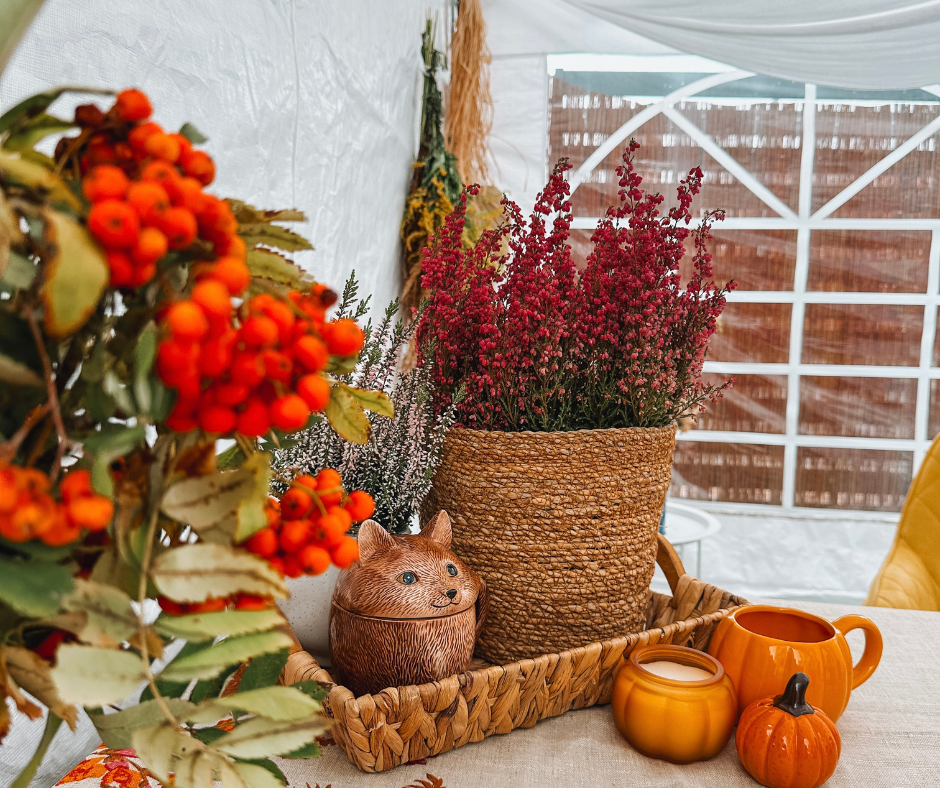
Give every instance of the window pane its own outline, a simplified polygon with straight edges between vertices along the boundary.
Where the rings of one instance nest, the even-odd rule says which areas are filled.
[[[913,379],[819,377],[800,377],[799,434],[896,439],[914,439],[917,381]]]
[[[927,438],[932,441],[940,431],[940,380],[935,379],[930,381],[930,393],[929,410]]]
[[[783,462],[784,452],[783,446],[772,446],[684,441],[678,441],[675,452],[672,483],[670,494],[674,497],[687,499],[780,505],[782,500]]]
[[[785,419],[787,396],[787,376],[735,375],[735,382],[730,389],[726,389],[722,397],[714,403],[707,403],[705,412],[696,415],[696,425],[697,429],[781,434],[785,432]],[[726,380],[728,376],[712,374],[702,375],[708,384],[718,384]]]
[[[720,319],[718,330],[710,342],[708,359],[714,361],[742,361],[772,363],[786,363],[788,357],[791,308],[791,304],[759,304],[732,302],[727,303]]]
[[[733,279],[737,284],[737,290],[750,291],[784,291],[793,289],[797,231],[745,230],[723,230],[719,221],[712,231],[713,237],[708,246],[712,259],[715,281],[723,283]],[[686,243],[687,251],[680,264],[684,284],[691,274],[691,264],[694,247],[691,241]]]
[[[795,500],[796,506],[875,511],[900,511],[912,476],[912,451],[885,451],[862,449],[846,449],[798,447]]]
[[[930,231],[815,230],[810,233],[810,259],[807,289],[811,291],[909,293],[926,293],[931,235]]]
[[[889,366],[918,366],[922,327],[923,307],[903,305],[846,305],[806,304],[805,311],[802,362],[810,364],[843,364]]]
[[[846,103],[822,103],[817,105],[813,198],[813,212],[817,210],[923,127],[940,115],[940,104],[907,102],[864,106]],[[914,150],[878,177],[832,215],[839,218],[868,217],[928,218],[940,215],[940,180],[936,176],[936,136],[923,142]]]

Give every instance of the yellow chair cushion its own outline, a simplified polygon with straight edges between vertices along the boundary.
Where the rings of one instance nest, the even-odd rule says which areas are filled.
[[[940,611],[940,436],[933,443],[909,491],[901,516],[894,542],[883,565],[872,584],[865,604],[871,606]]]

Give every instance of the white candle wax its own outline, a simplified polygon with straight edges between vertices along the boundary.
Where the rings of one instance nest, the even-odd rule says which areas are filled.
[[[645,663],[641,663],[644,669],[658,676],[665,678],[682,681],[699,681],[711,678],[713,674],[706,670],[701,668],[664,660]]]

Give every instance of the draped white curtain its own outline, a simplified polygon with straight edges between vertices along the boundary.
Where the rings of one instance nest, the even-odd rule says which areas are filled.
[[[780,78],[853,89],[892,89],[911,88],[940,82],[940,0],[723,0],[707,4],[696,0],[516,0],[491,0],[485,3],[491,48],[495,57],[580,52],[615,54],[643,54],[663,51],[654,42],[675,51],[700,55],[751,71]]]

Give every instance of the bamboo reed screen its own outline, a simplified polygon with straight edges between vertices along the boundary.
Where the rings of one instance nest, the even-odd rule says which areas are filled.
[[[805,231],[802,274],[798,262],[799,232],[708,153],[667,115],[659,114],[638,127],[632,135],[642,146],[634,163],[646,186],[664,194],[664,210],[674,204],[676,184],[694,166],[703,167],[705,184],[696,203],[699,210],[725,209],[730,226],[717,225],[711,245],[716,278],[738,282],[709,351],[708,380],[736,377],[736,386],[697,419],[695,440],[681,440],[676,448],[672,495],[689,499],[857,510],[898,511],[926,442],[940,432],[940,384],[924,366],[930,364],[921,347],[933,348],[932,367],[940,369],[940,334],[925,316],[936,308],[937,272],[930,280],[931,243],[939,244],[940,224],[892,226],[891,219],[940,220],[940,153],[936,136],[931,136],[830,213],[830,218],[871,221],[814,224]],[[674,103],[673,110],[693,123],[795,214],[799,213],[805,103],[803,86],[755,76]],[[809,205],[816,212],[892,151],[940,115],[940,99],[920,90],[892,96],[820,90],[815,103],[815,148]],[[703,74],[626,74],[557,72],[550,84],[549,161],[567,157],[576,169],[620,126],[676,88],[700,78]],[[581,226],[571,234],[575,258],[582,262],[590,252],[592,231],[583,227],[617,201],[616,175],[623,144],[585,176],[572,201]],[[797,398],[798,406],[788,417],[788,396]]]

